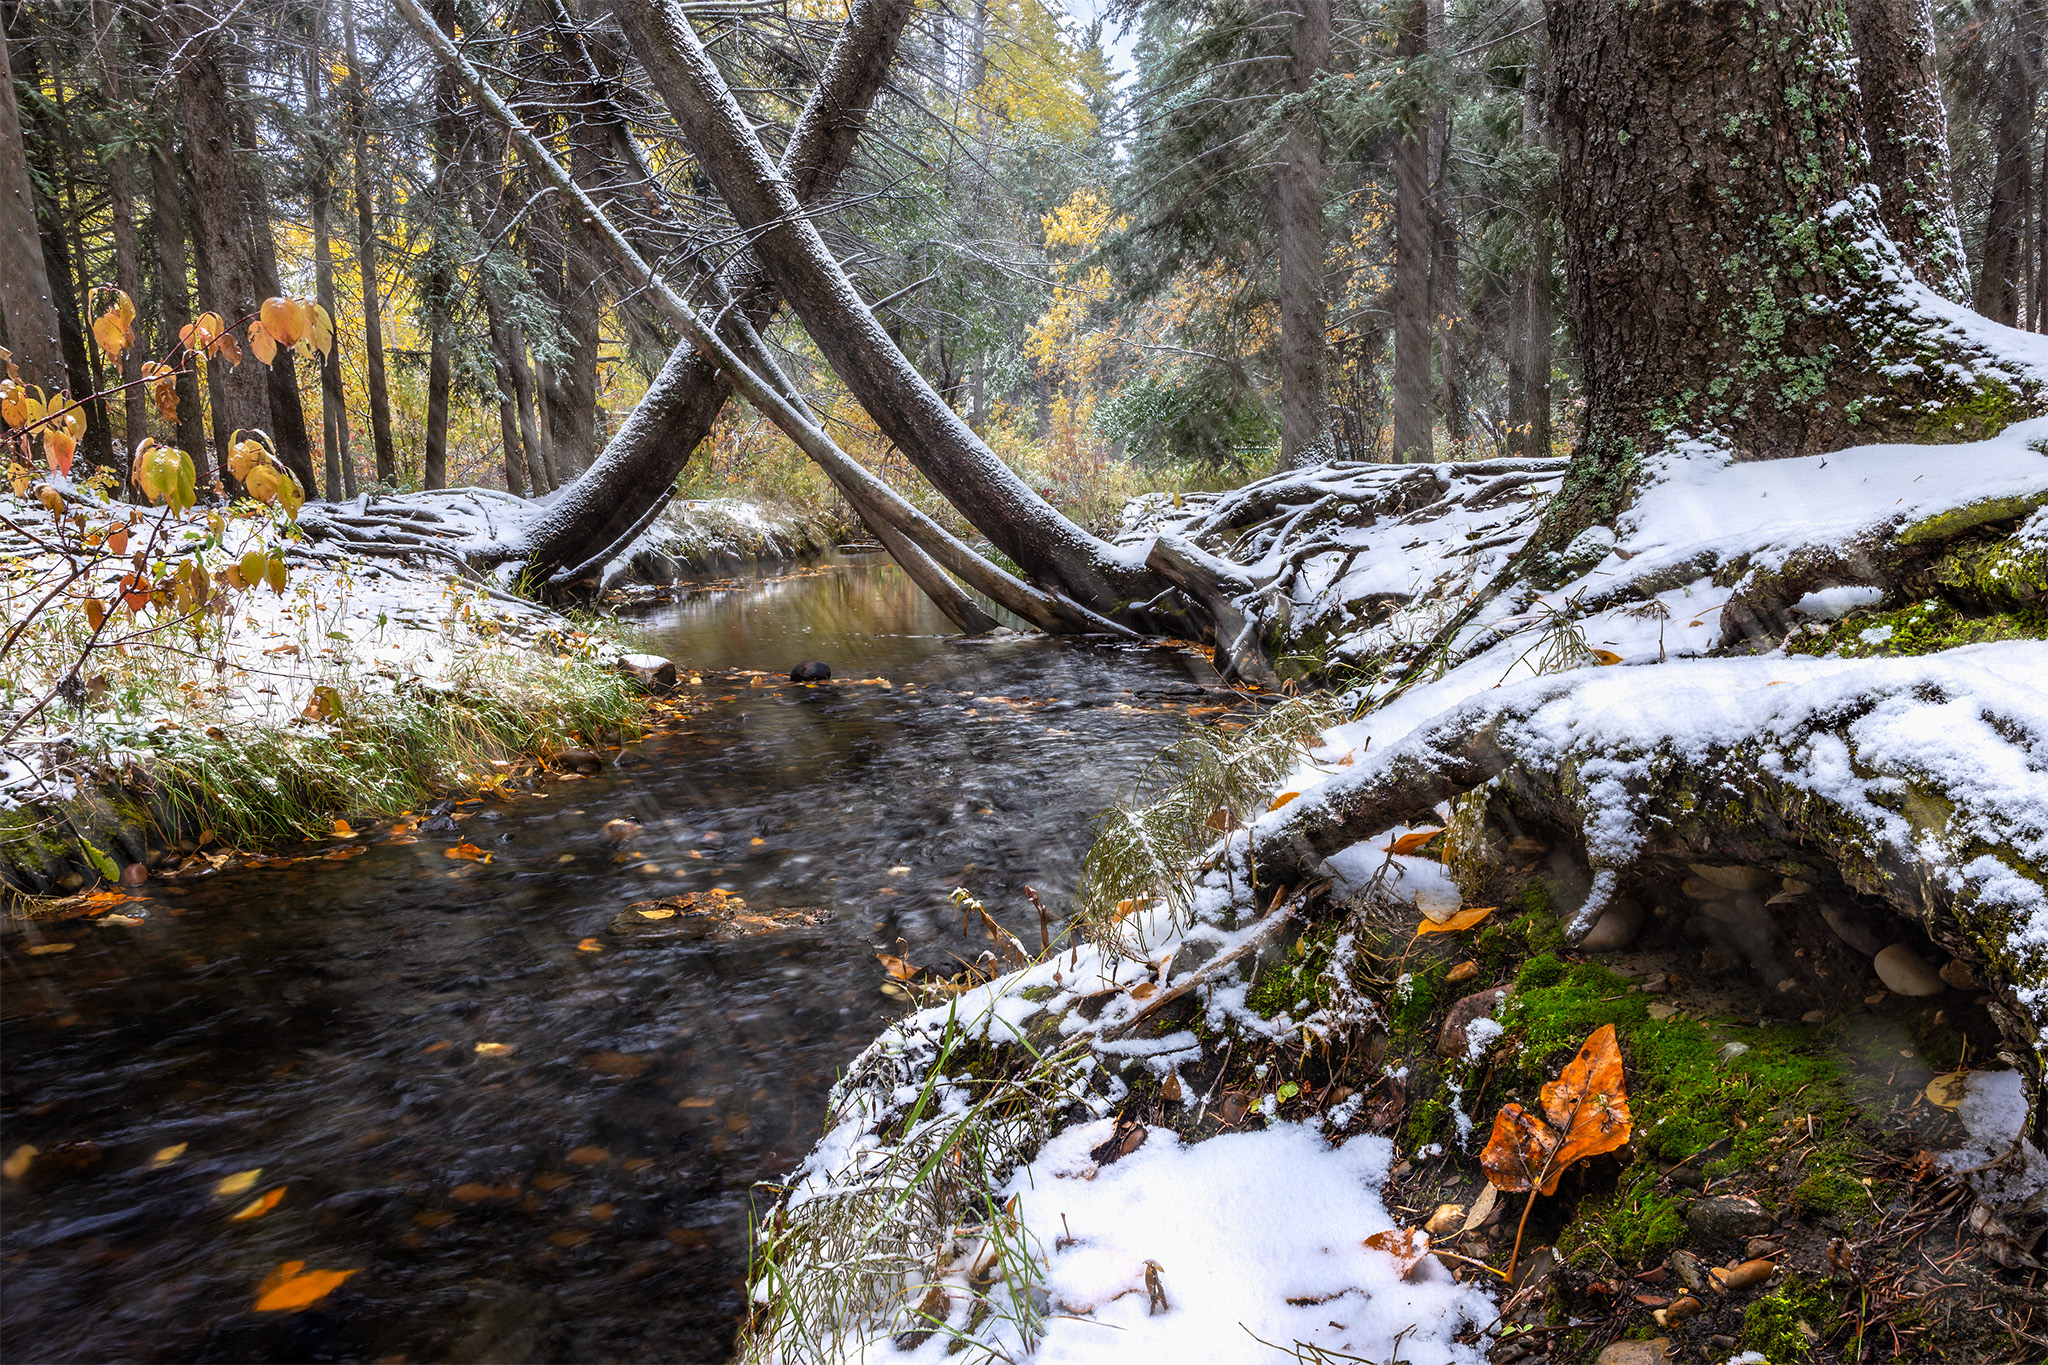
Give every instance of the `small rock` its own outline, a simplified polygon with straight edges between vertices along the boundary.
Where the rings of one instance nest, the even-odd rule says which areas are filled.
[[[1466,996],[1452,1006],[1440,1031],[1437,1051],[1442,1057],[1463,1057],[1468,1049],[1467,1031],[1472,1023],[1481,1018],[1490,1018],[1499,1006],[1511,993],[1511,987],[1501,986]]]
[[[1644,907],[1632,899],[1620,898],[1607,908],[1579,945],[1580,950],[1589,953],[1604,953],[1617,951],[1630,945],[1640,933],[1645,917]]]
[[[1699,1199],[1686,1211],[1685,1218],[1689,1241],[1696,1246],[1709,1248],[1769,1232],[1775,1225],[1775,1219],[1755,1200],[1744,1196],[1720,1195]]]
[[[1663,1325],[1672,1325],[1681,1323],[1700,1313],[1704,1306],[1701,1300],[1688,1294],[1676,1300],[1663,1311]]]
[[[1696,1293],[1705,1291],[1709,1281],[1707,1271],[1698,1257],[1684,1250],[1675,1250],[1670,1255],[1667,1262],[1673,1278],[1685,1289]]]
[[[1728,894],[1728,890],[1718,884],[1699,877],[1687,877],[1681,884],[1681,891],[1687,898],[1703,901],[1711,901],[1719,899]]]
[[[1981,989],[1984,983],[1980,976],[1970,964],[1959,959],[1953,959],[1943,964],[1939,971],[1940,978],[1952,988],[1962,990],[1974,990]]]
[[[1669,1338],[1660,1337],[1647,1340],[1625,1340],[1612,1343],[1603,1349],[1595,1359],[1594,1365],[1666,1365],[1671,1359],[1672,1343]]]
[[[1440,1237],[1458,1230],[1462,1227],[1466,1212],[1464,1204],[1445,1203],[1438,1206],[1424,1225],[1424,1230],[1433,1237]]]
[[[614,819],[603,825],[603,833],[607,840],[615,845],[623,845],[642,832],[642,826],[633,821],[625,819]]]
[[[1711,1277],[1716,1287],[1725,1292],[1738,1292],[1763,1283],[1775,1273],[1777,1267],[1774,1261],[1760,1258],[1748,1260],[1731,1269],[1711,1271]]]
[[[1778,874],[1761,867],[1716,867],[1706,863],[1691,863],[1693,875],[1733,891],[1760,891],[1778,879]]]
[[[792,682],[815,682],[829,680],[832,676],[832,671],[829,665],[821,661],[813,661],[799,662],[792,668],[789,675]]]
[[[1948,989],[1948,983],[1911,948],[1903,944],[1894,944],[1875,955],[1874,966],[1880,979],[1888,989],[1903,996],[1920,997],[1937,995]]]
[[[643,687],[655,691],[666,691],[676,687],[678,680],[677,669],[671,661],[660,656],[634,653],[620,656],[616,667]]]
[[[1717,1051],[1717,1059],[1725,1064],[1734,1060],[1750,1050],[1748,1045],[1738,1042],[1729,1042]]]
[[[123,884],[131,886],[143,885],[148,879],[149,871],[146,865],[140,862],[136,862],[127,865],[122,870],[120,879]]]
[[[1822,917],[1829,927],[1843,943],[1872,958],[1885,947],[1884,942],[1875,935],[1858,915],[1840,907],[1830,905],[1822,908]]]
[[[84,885],[86,880],[81,873],[71,872],[64,875],[58,882],[59,887],[67,892],[80,890]]]
[[[556,762],[559,767],[580,772],[597,772],[603,767],[603,760],[595,751],[581,748],[572,748],[563,750],[557,757]]]
[[[1781,1251],[1781,1245],[1776,1239],[1759,1237],[1750,1239],[1745,1248],[1745,1257],[1750,1260],[1767,1259],[1775,1259]]]

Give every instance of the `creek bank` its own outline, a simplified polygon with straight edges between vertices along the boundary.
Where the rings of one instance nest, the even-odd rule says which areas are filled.
[[[994,980],[910,981],[928,1004],[878,1039],[834,1091],[834,1125],[784,1191],[759,1244],[748,1360],[845,1359],[878,1342],[938,1361],[954,1346],[1081,1359],[1165,1350],[1196,1317],[1268,1327],[1301,1350],[1416,1360],[1581,1361],[1654,1333],[1700,1361],[1856,1360],[1876,1335],[1906,1354],[2016,1360],[2042,1329],[2032,1275],[2047,1214],[2038,1099],[2048,987],[2048,707],[2031,679],[2048,673],[2030,603],[2048,591],[2048,423],[2032,422],[1940,458],[1968,475],[1925,483],[1925,451],[1892,445],[1746,466],[1696,442],[1663,463],[1632,513],[1554,555],[1535,583],[1500,585],[1563,467],[1556,462],[1314,470],[1129,516],[1129,537],[1178,536],[1198,553],[1257,565],[1235,607],[1265,652],[1342,691],[1278,708],[1230,745],[1178,745],[1100,829],[1068,940],[1027,963],[1022,945],[992,940]],[[1129,1213],[1115,1226],[1069,1227],[1089,1181],[1152,1150],[1162,1176],[1123,1202],[1215,1203],[1214,1246],[1258,1213],[1187,1180],[1257,1183],[1250,1164],[1181,1165],[1180,1153],[1295,1132],[1380,1154],[1353,1170],[1309,1168],[1335,1201],[1369,1188],[1383,1215],[1346,1230],[1374,1261],[1335,1284],[1254,1275],[1177,1298],[1174,1267],[1205,1234]],[[1572,1166],[1552,1197],[1493,1197],[1477,1158],[1504,1103],[1531,1104],[1596,1029],[1616,1029],[1635,1126],[1620,1151]],[[1377,1279],[1421,1249],[1408,1233],[1450,1204],[1467,1210],[1410,1279]],[[1946,632],[1856,624],[1918,601],[1976,625]],[[1260,1358],[1265,1348],[1224,1334],[1204,1358]],[[1452,1312],[1438,1285],[1490,1303]],[[1329,1311],[1371,1294],[1370,1314]]]

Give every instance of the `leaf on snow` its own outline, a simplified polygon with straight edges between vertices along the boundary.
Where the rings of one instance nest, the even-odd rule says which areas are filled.
[[[1407,856],[1413,854],[1442,832],[1441,827],[1412,831],[1394,841],[1389,850],[1394,855]]]
[[[1399,1274],[1405,1279],[1428,1255],[1430,1236],[1425,1230],[1406,1228],[1393,1228],[1364,1238],[1363,1245],[1386,1254],[1394,1260]]]

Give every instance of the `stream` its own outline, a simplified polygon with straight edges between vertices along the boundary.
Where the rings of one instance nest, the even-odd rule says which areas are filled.
[[[841,556],[686,594],[635,619],[642,645],[684,667],[682,717],[590,777],[550,776],[536,792],[459,805],[423,830],[329,859],[327,842],[187,884],[152,883],[122,923],[87,918],[9,928],[0,940],[0,1108],[7,1152],[38,1148],[23,1177],[7,1179],[0,1242],[0,1329],[8,1359],[23,1361],[709,1361],[727,1358],[742,1309],[752,1186],[788,1174],[820,1133],[832,1079],[904,1005],[884,992],[877,950],[935,965],[980,954],[986,940],[962,934],[949,892],[965,886],[1028,944],[1039,939],[1026,884],[1059,912],[1071,895],[1093,820],[1186,725],[1236,704],[1203,659],[1177,649],[1010,638],[963,642],[895,567],[875,556]],[[814,909],[820,922],[730,941],[630,933],[633,904],[719,887],[758,911]],[[305,1311],[253,1311],[259,1287],[289,1262],[350,1275]],[[829,662],[836,680],[810,688],[776,677],[806,658]],[[615,818],[642,826],[622,849],[604,835]],[[489,863],[450,860],[460,841],[489,853]]]

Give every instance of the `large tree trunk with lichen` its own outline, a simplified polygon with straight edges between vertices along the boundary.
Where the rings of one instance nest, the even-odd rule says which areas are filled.
[[[1890,245],[1865,129],[1912,113],[1859,101],[1853,42],[1841,8],[1824,0],[1790,0],[1762,9],[1725,0],[1657,0],[1626,7],[1595,0],[1558,0],[1548,15],[1555,67],[1555,123],[1563,165],[1559,191],[1573,326],[1583,364],[1586,409],[1571,498],[1580,526],[1618,511],[1641,459],[1680,433],[1726,445],[1741,459],[1783,458],[1877,440],[1953,441],[1987,435],[2040,402],[2039,381],[1941,324],[1912,290],[1898,250]],[[1947,197],[1936,163],[1923,157],[1917,175],[1880,131],[1895,196],[1929,204]]]
[[[1884,225],[1918,279],[1945,297],[1961,303],[1969,296],[1969,285],[1950,181],[1947,116],[1939,85],[1937,46],[1929,0],[1852,0],[1848,12],[1863,108],[1870,112],[1863,122],[1872,183],[1878,188]]]

